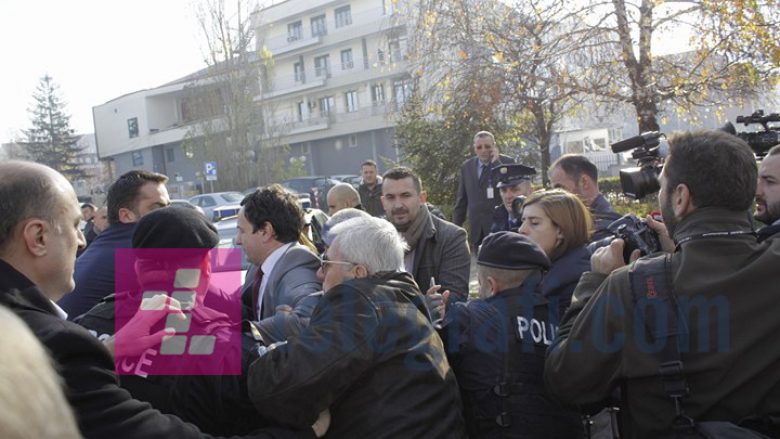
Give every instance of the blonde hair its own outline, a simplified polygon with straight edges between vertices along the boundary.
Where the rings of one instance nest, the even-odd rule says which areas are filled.
[[[0,437],[7,439],[31,439],[56,437],[69,439],[82,437],[80,433],[70,406],[64,397],[62,380],[55,371],[51,360],[40,343],[23,321],[6,308],[0,306],[0,331],[3,335],[0,339],[0,404],[3,408],[0,412]]]
[[[570,250],[583,245],[589,241],[592,229],[592,217],[588,209],[578,196],[560,189],[553,189],[533,193],[524,202],[523,207],[537,204],[550,219],[560,230],[563,237],[562,241],[548,257],[553,261]]]

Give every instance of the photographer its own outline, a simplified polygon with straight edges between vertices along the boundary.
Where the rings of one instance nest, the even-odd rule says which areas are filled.
[[[533,188],[531,182],[531,176],[536,174],[536,169],[520,164],[511,164],[494,167],[491,171],[493,175],[493,180],[498,181],[497,187],[500,192],[502,204],[495,207],[493,214],[493,221],[490,232],[491,233],[502,231],[517,231],[520,225],[520,217],[513,207],[516,199],[520,198],[518,207],[522,207],[522,201],[532,193]]]
[[[721,131],[682,132],[669,140],[670,152],[660,176],[659,202],[665,225],[648,219],[649,225],[658,231],[666,252],[644,257],[625,267],[622,239],[596,251],[591,260],[591,272],[584,273],[574,293],[571,307],[565,314],[559,336],[549,350],[545,366],[545,382],[552,393],[566,403],[579,405],[600,404],[619,386],[622,391],[621,423],[625,437],[662,437],[674,431],[680,434],[714,426],[706,421],[724,421],[766,431],[763,415],[775,415],[780,399],[780,345],[772,341],[780,329],[775,284],[780,246],[776,241],[767,246],[759,244],[752,230],[749,211],[756,188],[757,172],[753,153],[744,141]],[[752,437],[744,429],[739,437]]]
[[[768,225],[759,231],[759,240],[764,240],[780,231],[780,144],[770,149],[762,161],[760,169],[755,200],[756,206],[755,219]]]

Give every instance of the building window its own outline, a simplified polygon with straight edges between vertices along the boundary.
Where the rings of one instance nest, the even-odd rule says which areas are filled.
[[[335,9],[335,24],[336,28],[338,28],[352,24],[351,11],[350,5],[345,6],[341,7]]]
[[[358,95],[357,91],[352,90],[345,93],[345,97],[347,112],[356,112],[358,109]]]
[[[305,75],[304,66],[302,62],[297,62],[295,63],[294,64],[294,73],[295,81],[298,83],[305,83]]]
[[[132,162],[134,167],[142,166],[144,163],[143,155],[141,151],[133,151],[132,154]]]
[[[174,150],[173,148],[170,148],[166,149],[166,161],[169,162],[174,162],[175,158]]]
[[[327,35],[326,19],[326,15],[321,15],[311,18],[311,27],[312,37],[322,36]]]
[[[320,113],[320,117],[327,117],[331,112],[335,110],[335,99],[331,96],[327,96],[319,99]]]
[[[399,108],[401,106],[411,97],[413,89],[412,83],[410,79],[394,81],[393,86],[394,96],[396,104]]]
[[[304,101],[300,101],[296,104],[297,110],[297,117],[299,122],[301,122],[304,120],[305,108],[304,110],[305,105]]]
[[[348,146],[353,148],[357,147],[357,135],[353,134],[349,136],[348,137]]]
[[[342,70],[348,70],[353,68],[354,66],[352,53],[352,49],[345,49],[340,52],[341,58],[341,66]]]
[[[382,49],[378,49],[377,52],[377,62],[381,64],[383,64],[385,61],[385,53]]]
[[[303,35],[302,21],[296,21],[296,22],[288,24],[288,36],[287,40],[290,42],[296,41],[302,39]]]
[[[384,88],[383,84],[374,84],[371,88],[372,98],[372,102],[375,106],[383,104],[385,101]]]
[[[388,45],[390,57],[390,61],[395,63],[400,62],[406,59],[407,47],[407,38],[395,38],[397,39],[390,40]]]
[[[329,55],[323,55],[314,58],[315,72],[315,76],[320,77],[330,77],[329,59]]]
[[[127,122],[129,138],[133,138],[138,137],[139,133],[138,121],[137,118],[132,118],[127,120]]]

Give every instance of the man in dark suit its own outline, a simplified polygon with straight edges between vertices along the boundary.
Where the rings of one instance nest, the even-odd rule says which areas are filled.
[[[490,233],[494,209],[501,204],[501,198],[496,187],[497,181],[493,181],[491,173],[492,168],[501,164],[515,163],[511,157],[504,155],[500,155],[495,145],[494,135],[487,131],[479,131],[474,138],[474,148],[476,156],[465,161],[461,168],[456,202],[453,213],[453,223],[461,227],[466,220],[467,212],[470,223],[469,241],[473,247],[478,246],[486,235]]]
[[[275,184],[246,196],[242,202],[238,217],[238,232],[236,243],[242,246],[253,266],[248,272],[242,291],[244,318],[258,322],[263,326],[273,326],[277,307],[284,306],[292,308],[299,317],[307,320],[318,300],[312,294],[321,291],[321,284],[316,274],[320,266],[320,259],[297,241],[303,226],[303,211],[296,197]]]
[[[174,416],[165,415],[132,397],[127,391],[119,387],[109,341],[105,345],[83,328],[64,319],[68,316],[55,302],[74,288],[73,272],[77,248],[85,246],[85,239],[78,226],[81,214],[73,187],[63,176],[50,168],[30,162],[11,161],[0,165],[0,197],[4,202],[0,207],[0,303],[6,306],[27,324],[41,343],[47,348],[66,387],[65,393],[77,419],[82,435],[89,438],[208,438],[194,426],[183,422]],[[256,438],[314,437],[311,431],[300,433],[261,433]],[[143,338],[162,340],[163,331],[152,336]]]

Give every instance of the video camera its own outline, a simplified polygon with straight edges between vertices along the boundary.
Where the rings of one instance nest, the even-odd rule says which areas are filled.
[[[774,122],[780,122],[780,114],[776,113],[765,115],[763,110],[759,110],[748,116],[737,116],[736,123],[741,123],[747,126],[754,124],[759,124],[763,127],[763,131],[753,132],[737,132],[735,126],[729,121],[719,129],[738,137],[745,141],[753,150],[757,156],[762,156],[766,154],[770,148],[780,143],[780,126],[769,127],[769,123]]]
[[[611,223],[606,229],[613,235],[594,242],[588,245],[588,249],[592,254],[598,248],[609,245],[615,239],[622,239],[625,243],[623,255],[625,263],[628,263],[632,252],[637,249],[641,250],[639,255],[643,256],[657,252],[661,250],[661,246],[660,241],[656,232],[648,226],[646,222],[632,214],[628,214]]]
[[[511,207],[513,217],[518,219],[522,219],[523,206],[527,197],[519,195],[513,199]]]
[[[611,149],[615,154],[633,150],[631,157],[637,161],[639,166],[620,170],[620,179],[623,192],[626,196],[636,199],[640,199],[659,190],[658,177],[662,167],[663,160],[668,155],[669,147],[664,134],[656,131],[645,133],[611,144]]]

